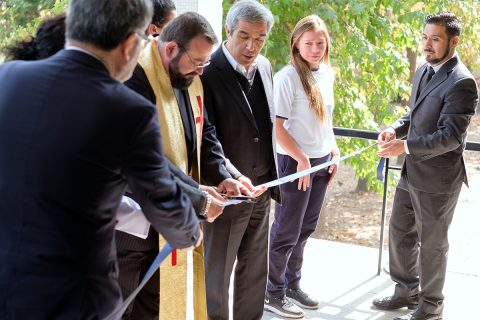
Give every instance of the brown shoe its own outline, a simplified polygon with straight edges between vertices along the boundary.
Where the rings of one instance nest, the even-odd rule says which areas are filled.
[[[390,296],[383,298],[374,299],[372,303],[377,309],[386,310],[393,310],[405,307],[408,307],[408,309],[415,309],[418,305],[418,294],[410,297],[400,297]]]

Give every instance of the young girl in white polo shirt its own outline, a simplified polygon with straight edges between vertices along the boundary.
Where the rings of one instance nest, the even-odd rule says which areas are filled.
[[[291,56],[291,63],[278,72],[274,78],[274,99],[276,111],[276,129],[279,175],[281,177],[313,167],[339,156],[339,151],[335,141],[332,125],[332,116],[334,104],[333,84],[334,80],[334,73],[329,63],[330,38],[325,24],[317,15],[310,15],[300,20],[293,31],[290,42]],[[280,186],[283,205],[276,205],[275,219],[270,234],[269,269],[268,282],[264,308],[285,317],[298,318],[303,317],[303,311],[292,303],[304,308],[317,309],[320,303],[299,288],[304,247],[308,238],[315,229],[328,185],[336,174],[337,164]]]

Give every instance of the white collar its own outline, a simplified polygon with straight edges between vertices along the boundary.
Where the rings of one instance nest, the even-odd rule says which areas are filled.
[[[235,70],[242,74],[244,76],[251,82],[253,81],[254,74],[258,67],[258,63],[256,59],[249,68],[247,72],[246,68],[243,65],[239,64],[231,54],[226,47],[227,40],[222,43],[222,50],[226,58],[230,64],[233,68]]]

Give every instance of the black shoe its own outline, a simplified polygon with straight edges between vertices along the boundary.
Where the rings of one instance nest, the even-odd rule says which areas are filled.
[[[304,313],[299,307],[292,303],[288,297],[279,298],[269,297],[265,297],[264,304],[264,309],[286,318],[304,318]]]
[[[405,307],[408,307],[408,309],[415,309],[418,305],[418,294],[407,298],[405,297],[397,297],[391,296],[383,298],[374,299],[372,303],[377,309],[386,310],[393,310]]]
[[[423,312],[417,309],[413,312],[412,313],[394,318],[394,320],[441,320],[443,319],[442,314],[431,314]]]
[[[300,289],[287,289],[286,292],[286,296],[292,300],[292,302],[299,306],[303,308],[310,309],[318,309],[319,307],[319,302],[316,300],[312,298],[306,293]]]

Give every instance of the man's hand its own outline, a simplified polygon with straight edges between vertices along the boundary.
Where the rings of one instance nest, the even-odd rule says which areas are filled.
[[[201,229],[200,228],[200,233],[199,238],[198,238],[196,243],[195,244],[195,245],[185,248],[184,248],[179,251],[187,252],[192,250],[200,245],[203,239],[203,233]]]
[[[199,246],[200,246],[200,245],[203,240],[203,232],[200,228],[200,234],[198,239],[197,240],[196,245],[195,243],[195,248]]]
[[[264,193],[268,188],[267,187],[263,187],[259,188],[258,187],[254,187],[251,181],[248,177],[244,176],[240,176],[237,180],[248,190],[248,194],[246,194],[244,195],[249,195],[256,198],[257,197]]]
[[[378,138],[378,142],[380,146],[383,146],[384,144],[393,140],[396,139],[396,135],[395,131],[392,127],[388,127],[379,134]]]
[[[208,210],[206,213],[206,218],[207,222],[211,223],[212,222],[220,215],[221,215],[224,209],[224,205],[222,204],[226,201],[225,200],[216,190],[216,188],[210,186],[200,185],[200,189],[203,191],[207,192],[211,198],[211,202]]]
[[[208,210],[206,213],[206,221],[210,223],[212,223],[216,218],[222,214],[225,207],[224,206],[224,200],[220,201],[215,198],[214,199],[212,196],[210,205]]]
[[[217,188],[215,187],[203,185],[199,185],[199,189],[210,194],[212,197],[213,198],[219,201],[223,201],[224,199],[220,193],[219,193]]]
[[[230,195],[250,195],[250,191],[240,182],[236,180],[231,178],[228,178],[224,180],[218,185],[218,190],[222,193]]]
[[[388,142],[382,144],[380,149],[377,153],[378,156],[389,158],[397,156],[405,152],[405,148],[404,141],[399,139],[395,139]]]

